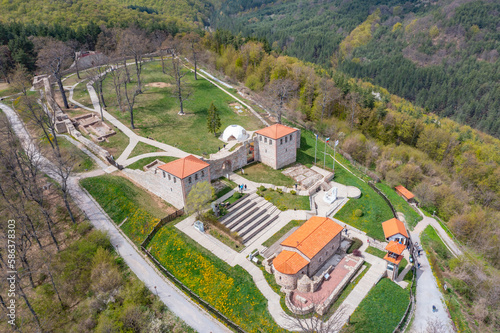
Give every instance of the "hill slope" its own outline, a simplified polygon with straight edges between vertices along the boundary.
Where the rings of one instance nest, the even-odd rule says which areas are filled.
[[[500,136],[500,59],[500,3],[494,1],[472,0],[440,0],[436,2],[390,0],[355,0],[348,2],[340,0],[317,0],[306,2],[295,0],[285,2],[228,0],[215,13],[213,19],[217,28],[230,29],[233,33],[267,38],[274,48],[301,59],[325,65],[332,63],[347,74],[369,80],[442,116],[447,116],[496,136]],[[368,24],[369,16],[373,16],[368,29],[361,29]]]

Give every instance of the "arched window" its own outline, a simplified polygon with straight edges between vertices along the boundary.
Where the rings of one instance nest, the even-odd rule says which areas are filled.
[[[188,183],[191,184],[192,182],[192,180],[191,175],[188,179]]]
[[[201,172],[201,176],[203,179],[204,175],[204,170],[202,170]]]
[[[198,174],[195,174],[195,181],[198,180]]]

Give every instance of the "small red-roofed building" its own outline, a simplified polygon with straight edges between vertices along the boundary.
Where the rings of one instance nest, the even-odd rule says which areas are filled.
[[[405,226],[403,222],[395,218],[389,220],[382,223],[382,227],[384,232],[385,239],[390,242],[390,241],[394,241],[402,243],[403,245],[407,245],[409,242],[409,236]]]
[[[399,265],[403,258],[402,252],[406,249],[405,245],[395,241],[390,241],[386,247],[387,253],[384,258],[388,263],[387,270],[387,276],[393,280],[397,278],[399,267]]]
[[[255,145],[256,149],[255,153],[256,159],[269,166],[275,169],[280,169],[296,161],[296,152],[299,147],[300,149],[300,130],[280,124],[275,124],[255,132]]]
[[[329,218],[325,217],[313,216],[287,238],[281,242],[281,252],[273,259],[272,264],[276,282],[285,289],[292,290],[297,288],[297,281],[305,275],[309,277],[313,276],[339,248],[342,240],[342,233],[343,227]]]
[[[415,201],[415,197],[413,193],[412,193],[404,187],[401,185],[399,185],[395,187],[395,191],[408,202],[410,202],[410,203]]]
[[[210,164],[203,161],[192,155],[190,155],[183,158],[164,164],[158,166],[156,170],[157,175],[162,177],[166,188],[164,192],[167,197],[166,200],[177,208],[181,208],[185,206],[188,195],[194,185],[200,182],[207,181],[210,183]]]

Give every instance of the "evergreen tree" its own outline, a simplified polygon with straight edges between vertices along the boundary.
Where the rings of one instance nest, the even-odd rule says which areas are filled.
[[[208,113],[207,121],[207,125],[209,132],[213,132],[215,137],[217,135],[217,131],[221,128],[221,123],[219,114],[219,110],[215,107],[214,103],[212,102],[209,108]]]

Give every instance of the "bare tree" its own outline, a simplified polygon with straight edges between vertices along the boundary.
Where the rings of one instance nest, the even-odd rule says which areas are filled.
[[[77,77],[80,81],[81,78],[80,76],[79,61],[79,55],[82,47],[80,43],[78,41],[74,40],[70,40],[66,43],[71,50],[76,71]]]
[[[113,80],[113,84],[115,91],[116,98],[117,104],[122,112],[123,110],[124,112],[124,107],[122,102],[121,89],[122,85],[126,84],[125,79],[125,68],[119,65],[118,61],[117,61],[111,66],[111,70],[110,70],[108,75],[110,75]]]
[[[38,55],[37,64],[39,68],[52,75],[56,81],[63,99],[64,107],[69,110],[69,107],[61,79],[63,69],[68,66],[72,58],[72,53],[71,48],[64,43],[60,41],[52,39],[49,39],[46,45],[42,47]]]
[[[184,66],[179,55],[181,47],[181,41],[177,38],[169,38],[161,45],[165,48],[168,49],[171,55],[171,65],[168,70],[169,74],[174,78],[175,88],[173,96],[178,99],[180,108],[179,115],[184,115],[184,102],[190,98],[192,91],[189,86],[185,81],[184,78],[189,72]]]
[[[184,36],[184,41],[189,54],[192,61],[194,65],[194,77],[196,81],[197,79],[197,67],[200,54],[202,50],[201,51],[200,42],[200,36],[194,32],[190,32]]]
[[[130,92],[129,90],[127,80],[124,80],[123,85],[124,83],[124,92],[129,111],[130,115],[130,121],[132,130],[133,129],[135,129],[133,112],[136,99],[136,98],[140,93],[140,91],[138,85],[134,87]]]
[[[155,50],[158,54],[160,58],[162,65],[162,71],[165,75],[166,73],[165,60],[166,50],[162,46],[164,42],[167,38],[167,34],[163,31],[159,30],[153,32],[151,40],[152,40],[152,44]]]
[[[330,104],[339,98],[341,93],[339,89],[334,85],[333,81],[326,78],[322,78],[320,82],[319,96],[317,98],[318,103],[321,108],[321,114],[320,121],[322,122],[324,117],[325,111]]]
[[[121,53],[126,56],[132,56],[134,59],[136,71],[137,81],[138,92],[142,94],[141,77],[143,61],[143,57],[149,50],[150,44],[150,40],[145,31],[135,27],[132,27],[127,29],[122,33],[119,41],[118,48]]]
[[[285,102],[286,104],[296,91],[299,85],[294,81],[290,79],[286,78],[287,79],[277,79],[271,82],[268,86],[268,91],[271,96],[274,107],[275,112],[277,116],[277,121],[280,125],[284,106]]]
[[[101,120],[104,121],[103,114],[103,108],[106,108],[106,104],[104,99],[103,88],[103,83],[109,71],[108,61],[107,57],[96,57],[96,60],[92,62],[92,66],[88,71],[91,78],[91,82],[97,94],[100,106]]]

